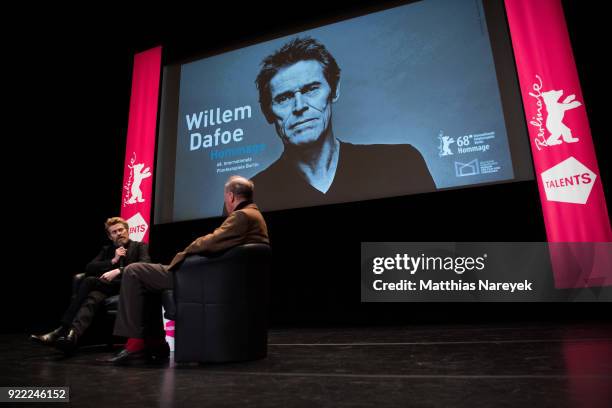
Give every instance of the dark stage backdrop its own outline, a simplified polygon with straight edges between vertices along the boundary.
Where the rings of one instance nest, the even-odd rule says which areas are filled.
[[[3,331],[21,331],[54,326],[68,300],[71,275],[81,271],[105,241],[102,224],[107,216],[119,213],[133,53],[163,44],[170,58],[177,59],[201,52],[215,53],[315,25],[376,7],[377,1],[356,1],[349,8],[330,2],[316,1],[305,8],[285,10],[264,10],[255,5],[205,5],[206,9],[163,10],[153,16],[134,16],[112,10],[100,10],[95,21],[90,14],[81,18],[31,18],[31,34],[15,40],[16,46],[7,59],[16,72],[7,85],[15,92],[10,102],[17,112],[6,120],[14,125],[7,137],[6,153],[16,157],[15,165],[5,171],[8,191],[15,192],[9,202],[10,231],[5,240],[5,256],[9,259],[3,291]],[[359,257],[361,241],[542,241],[546,240],[536,184],[530,181],[354,203],[274,212],[266,215],[274,249],[274,264],[271,317],[273,325],[390,324],[421,322],[447,322],[606,318],[599,304],[360,304]],[[607,198],[610,204],[610,143],[604,121],[608,114],[603,93],[605,67],[600,60],[598,27],[605,26],[603,11],[583,2],[563,1]],[[153,259],[164,263],[194,238],[212,230],[222,220],[214,219],[155,227],[151,235]]]

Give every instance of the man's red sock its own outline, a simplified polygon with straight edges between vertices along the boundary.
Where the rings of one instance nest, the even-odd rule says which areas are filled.
[[[126,341],[125,349],[130,352],[137,352],[145,349],[145,344],[144,339],[138,338],[128,338],[127,343]]]

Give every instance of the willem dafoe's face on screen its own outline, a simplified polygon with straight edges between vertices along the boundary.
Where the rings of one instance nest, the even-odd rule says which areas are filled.
[[[297,146],[314,142],[327,130],[331,120],[331,106],[338,98],[338,92],[330,99],[331,89],[323,73],[323,67],[318,61],[312,60],[301,61],[282,69],[270,80],[270,88],[272,100],[271,107],[274,115],[275,127],[284,144],[289,144]]]

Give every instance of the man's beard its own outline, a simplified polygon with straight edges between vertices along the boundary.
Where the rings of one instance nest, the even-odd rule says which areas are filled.
[[[118,238],[115,242],[115,245],[116,247],[125,246],[123,245],[127,244],[128,238]]]

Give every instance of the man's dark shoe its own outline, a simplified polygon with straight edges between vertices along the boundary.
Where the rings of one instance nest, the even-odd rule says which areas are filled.
[[[163,363],[169,359],[170,351],[169,346],[164,340],[163,344],[159,345],[155,347],[151,347],[146,349],[147,353],[147,357],[150,362],[157,363]]]
[[[77,332],[75,328],[70,328],[67,334],[58,338],[55,343],[55,347],[57,348],[66,354],[70,354],[74,352],[77,348],[78,336]]]
[[[108,363],[115,365],[127,365],[133,363],[142,363],[147,361],[148,353],[144,350],[137,351],[131,352],[126,349],[122,349],[119,353],[109,359],[103,360],[103,362]]]
[[[31,335],[30,340],[43,345],[51,346],[55,345],[56,341],[62,336],[66,333],[66,327],[61,326],[56,329],[48,333],[40,335]]]

